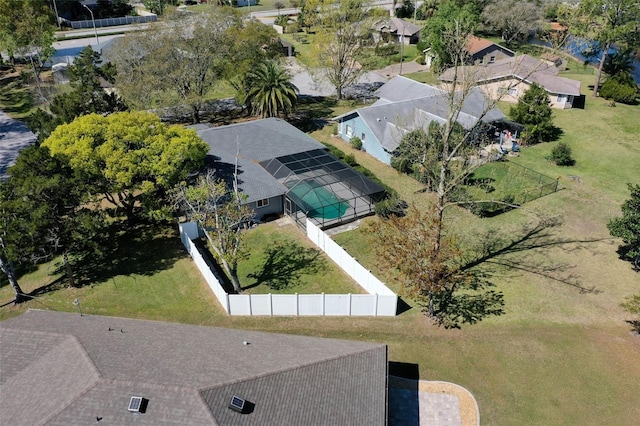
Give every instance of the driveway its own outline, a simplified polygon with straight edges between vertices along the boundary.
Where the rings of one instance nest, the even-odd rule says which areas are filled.
[[[336,92],[334,87],[323,77],[324,70],[317,70],[309,71],[298,63],[295,58],[287,58],[287,63],[286,67],[292,76],[292,82],[297,86],[300,91],[300,95],[307,96],[335,96]],[[394,64],[379,70],[371,71],[365,73],[360,77],[356,83],[350,86],[345,89],[345,96],[358,98],[363,97],[370,97],[370,93],[385,83],[390,79],[400,74],[400,64]],[[406,62],[402,64],[402,74],[408,74],[427,70],[427,67],[413,61],[411,62]]]
[[[325,71],[321,69],[310,71],[298,64],[295,58],[287,58],[287,68],[292,76],[292,82],[300,91],[300,95],[305,96],[336,96],[335,88],[326,80],[323,75]],[[369,92],[375,90],[388,80],[377,72],[367,72],[362,75],[355,84],[345,90],[345,95],[351,97],[358,97],[363,92]]]
[[[23,122],[12,119],[0,109],[0,179],[7,179],[6,171],[8,167],[14,164],[20,151],[35,142],[36,137],[27,127]]]

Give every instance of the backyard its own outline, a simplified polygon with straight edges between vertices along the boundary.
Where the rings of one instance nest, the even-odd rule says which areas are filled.
[[[498,249],[514,241],[514,249],[505,254],[497,250],[487,260],[494,284],[505,294],[506,314],[457,330],[446,330],[432,325],[414,301],[406,300],[410,308],[395,318],[235,317],[226,316],[181,246],[174,224],[162,229],[144,229],[120,235],[119,246],[104,263],[96,265],[90,283],[79,289],[68,289],[60,279],[54,261],[18,277],[25,292],[34,292],[35,299],[17,307],[7,303],[13,299],[10,287],[4,281],[0,291],[0,320],[16,315],[29,308],[77,311],[72,302],[78,297],[83,314],[98,314],[371,341],[389,344],[389,360],[419,365],[420,379],[450,381],[468,388],[478,400],[483,424],[634,425],[640,417],[640,338],[625,321],[633,318],[618,306],[626,296],[640,293],[640,276],[616,255],[618,241],[610,237],[605,223],[620,212],[620,205],[628,196],[626,182],[640,183],[639,106],[609,106],[607,101],[587,96],[586,109],[555,111],[555,124],[563,130],[560,141],[571,145],[577,165],[565,169],[545,160],[556,142],[524,148],[517,163],[559,180],[560,191],[527,203],[524,208],[483,220],[457,207],[445,211],[452,228],[467,247],[473,248],[490,236],[499,237]],[[420,207],[432,201],[419,183],[333,136],[328,126],[310,135],[345,151],[399,193],[402,198]],[[371,250],[372,243],[361,229],[337,235],[336,239],[361,262],[398,291],[401,285],[386,271],[380,270]],[[265,254],[275,236],[289,241],[298,230],[285,231],[270,224],[248,238]],[[265,255],[256,255],[241,266],[241,277],[261,276]],[[554,218],[557,226],[548,225],[535,235],[525,235],[542,218]],[[583,82],[583,93],[588,93],[592,74],[566,74]],[[250,290],[254,291],[271,291],[261,284]],[[287,291],[303,291],[291,286]],[[330,281],[341,281],[338,274]]]

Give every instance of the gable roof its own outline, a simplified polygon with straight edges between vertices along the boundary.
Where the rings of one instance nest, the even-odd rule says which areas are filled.
[[[517,56],[503,59],[484,66],[465,66],[457,68],[458,76],[463,80],[472,79],[481,84],[503,79],[511,78],[515,78],[532,83],[537,83],[551,93],[558,94],[564,94],[576,96],[580,96],[580,81],[557,76],[559,71],[555,66],[525,54]],[[444,81],[451,81],[454,73],[454,68],[450,68],[441,74],[440,79]]]
[[[409,37],[421,31],[422,27],[419,26],[399,18],[391,17],[389,21],[390,21],[391,30],[399,34]]]
[[[223,176],[232,174],[237,158],[239,171],[238,175],[239,187],[248,197],[245,202],[254,202],[258,200],[279,196],[287,193],[287,188],[282,185],[257,163],[286,155],[299,153],[317,149],[326,149],[323,145],[288,123],[278,118],[265,119],[230,125],[196,130],[199,135],[210,147],[209,156],[215,160],[215,166]]]
[[[402,77],[396,77],[380,88],[375,94],[382,97],[371,106],[355,110],[335,118],[336,120],[349,119],[355,114],[359,115],[380,143],[390,153],[397,148],[404,133],[421,127],[425,128],[433,121],[445,123],[449,109],[448,94],[442,89],[421,83]],[[467,96],[461,110],[457,121],[464,127],[470,129],[480,119],[484,122],[492,122],[507,118],[496,106],[482,115],[488,105],[487,100],[481,90],[474,88]]]
[[[481,38],[475,36],[471,36],[468,41],[465,47],[469,54],[473,55],[474,54],[496,43],[494,43],[487,39]]]
[[[510,53],[511,57],[515,55],[515,53],[509,49],[499,45],[487,39],[482,38],[474,36],[471,36],[467,42],[466,47],[467,52],[472,56],[492,46],[494,46],[499,49],[506,53]]]
[[[32,310],[0,323],[0,343],[2,347],[0,370],[0,416],[3,424],[59,424],[70,425],[94,423],[97,416],[103,418],[107,424],[124,424],[134,421],[141,424],[343,424],[384,425],[386,420],[386,346],[378,344],[139,320]],[[256,404],[251,414],[238,414],[226,407],[234,394]],[[150,400],[145,414],[129,414],[127,407],[131,396],[141,396]]]
[[[434,96],[441,94],[441,89],[422,83],[416,81],[403,76],[397,76],[390,80],[375,91],[374,95],[380,98],[373,104],[376,105],[383,103],[389,103]]]

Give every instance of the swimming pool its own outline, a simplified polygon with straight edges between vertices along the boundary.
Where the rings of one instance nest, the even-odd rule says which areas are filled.
[[[315,218],[333,219],[341,217],[345,214],[349,206],[347,202],[336,197],[333,193],[322,186],[317,182],[313,180],[304,180],[287,185],[290,190],[289,197],[298,204],[302,204],[300,207],[307,211],[307,216]]]

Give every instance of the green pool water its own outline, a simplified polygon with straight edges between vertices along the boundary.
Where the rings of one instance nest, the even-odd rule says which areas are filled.
[[[345,214],[349,206],[348,203],[340,199],[328,190],[313,180],[306,180],[290,186],[291,192],[297,196],[303,203],[303,208],[308,211],[307,216],[315,218],[333,219],[341,217]]]

